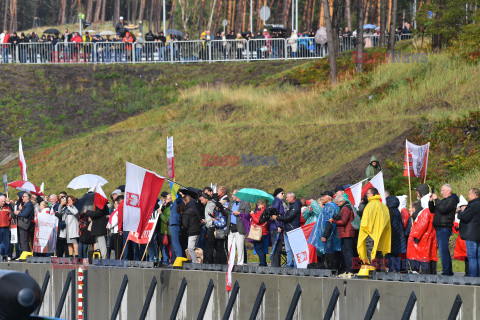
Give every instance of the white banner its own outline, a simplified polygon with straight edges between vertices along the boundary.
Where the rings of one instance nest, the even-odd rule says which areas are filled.
[[[18,242],[18,236],[17,229],[18,231],[16,224],[15,227],[11,226],[10,230],[11,236],[10,243],[13,244],[17,244]]]
[[[297,228],[293,230],[288,232],[287,231],[288,240],[292,249],[297,268],[307,268],[309,261],[309,251],[307,241],[304,232],[302,228]]]
[[[417,177],[422,177],[426,176],[427,170],[429,149],[430,143],[425,144],[420,146],[414,144],[406,140],[406,157],[404,163],[404,176]]]
[[[166,154],[167,158],[173,158],[174,156],[173,138],[173,136],[169,137],[167,137],[167,147]]]

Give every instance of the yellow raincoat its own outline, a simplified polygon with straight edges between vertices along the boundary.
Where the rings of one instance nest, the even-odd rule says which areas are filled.
[[[360,258],[363,262],[368,263],[368,260],[366,246],[366,239],[368,235],[374,240],[374,246],[371,255],[372,259],[375,259],[376,252],[380,251],[384,254],[390,253],[391,249],[391,227],[389,210],[385,204],[381,203],[381,195],[375,195],[368,199],[369,202],[363,212],[359,233],[357,249]]]

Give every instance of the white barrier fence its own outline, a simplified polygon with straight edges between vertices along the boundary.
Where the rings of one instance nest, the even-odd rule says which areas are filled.
[[[136,43],[114,41],[69,43],[59,42],[55,44],[49,42],[21,43],[17,45],[7,44],[0,44],[0,64],[13,63],[29,64],[64,63],[177,63],[237,61],[272,60],[303,59],[324,58],[328,53],[327,45],[321,45],[315,42],[314,38],[302,38],[295,39],[242,39],[205,41],[201,40],[185,41],[172,41],[165,43],[159,41],[149,42],[134,42]],[[356,37],[339,37],[339,44],[340,52],[355,50],[356,46]],[[367,47],[379,46],[379,35],[370,35],[363,38]],[[412,35],[397,35],[397,41],[410,39]]]

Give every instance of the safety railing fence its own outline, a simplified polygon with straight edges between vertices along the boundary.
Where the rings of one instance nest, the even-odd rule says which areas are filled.
[[[288,38],[246,39],[211,40],[171,41],[164,43],[160,41],[145,42],[145,41],[132,43],[108,40],[101,42],[71,42],[67,43],[59,42],[54,44],[49,42],[10,44],[0,44],[0,63],[42,64],[51,63],[63,64],[68,63],[176,63],[203,62],[247,61],[264,60],[312,59],[325,57],[328,53],[328,45],[318,43],[314,38],[301,37],[297,39]],[[357,42],[356,37],[339,37],[339,46],[340,52],[355,50]],[[363,40],[366,48],[379,46],[379,35],[366,34]],[[412,34],[396,35],[396,41],[411,39]]]

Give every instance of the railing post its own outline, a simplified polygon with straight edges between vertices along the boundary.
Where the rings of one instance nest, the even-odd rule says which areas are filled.
[[[230,318],[231,312],[233,308],[237,296],[239,291],[239,286],[238,281],[235,281],[235,283],[232,290],[230,294],[230,297],[226,307],[224,315],[222,319],[224,320],[228,320]]]
[[[332,316],[334,311],[340,294],[337,286],[334,289],[330,300],[325,314],[323,319],[326,320],[330,320]]]
[[[368,308],[365,316],[364,320],[371,320],[375,311],[376,307],[380,297],[379,293],[377,289],[376,288],[372,297]]]
[[[207,287],[203,301],[198,315],[197,320],[203,320],[205,315],[206,309],[208,305],[214,286],[212,279],[211,278]]]
[[[402,320],[409,320],[411,316],[413,309],[417,300],[415,293],[412,291],[406,306],[402,317]]]
[[[176,299],[174,305],[171,315],[170,320],[176,320],[178,311],[180,307],[180,304],[182,300],[187,284],[187,283],[185,276],[182,280]]]
[[[75,272],[72,270],[68,272],[68,275],[64,285],[60,300],[56,310],[55,317],[59,318],[63,309],[64,304],[69,287],[73,277],[72,272]]]
[[[110,319],[113,320],[115,320],[117,317],[126,288],[128,283],[128,279],[127,275],[124,275],[124,277],[118,294],[114,308]]]
[[[286,316],[286,320],[292,320],[293,318],[294,313],[299,301],[302,290],[301,291],[301,287],[298,283],[297,286],[288,311]]]
[[[247,54],[247,62],[250,62],[250,40],[247,40],[246,44]],[[253,56],[253,53],[252,54]]]
[[[249,319],[251,320],[255,320],[258,314],[266,289],[264,282],[262,282],[253,307],[252,312]]]
[[[38,315],[43,302],[50,278],[50,273],[47,269],[42,286],[41,292],[42,294],[42,298],[39,305],[35,311],[34,310],[34,315]]]
[[[454,320],[456,319],[459,312],[462,304],[462,300],[460,294],[457,294],[453,305],[449,315],[448,318],[448,320]]]
[[[143,320],[145,319],[155,290],[157,283],[156,277],[153,277],[150,285],[149,290],[146,297],[145,301],[139,320]]]

